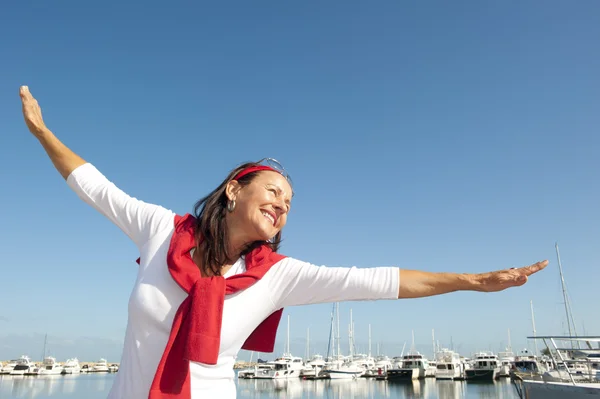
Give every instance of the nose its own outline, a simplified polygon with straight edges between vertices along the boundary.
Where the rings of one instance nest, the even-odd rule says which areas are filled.
[[[273,205],[276,211],[280,214],[286,213],[285,212],[287,207],[283,199],[278,201],[276,201]]]

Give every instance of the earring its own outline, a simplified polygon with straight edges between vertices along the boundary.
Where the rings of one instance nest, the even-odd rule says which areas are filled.
[[[235,208],[236,204],[235,200],[230,200],[232,201],[228,201],[227,206],[227,210],[232,213]]]

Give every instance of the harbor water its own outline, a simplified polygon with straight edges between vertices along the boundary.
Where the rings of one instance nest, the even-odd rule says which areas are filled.
[[[509,399],[518,398],[509,378],[489,383],[476,383],[461,381],[437,381],[432,378],[419,381],[397,383],[361,378],[355,380],[326,380],[306,381],[298,379],[282,380],[237,380],[237,399],[295,398],[300,399],[309,398],[354,399],[362,398],[379,399],[422,398],[426,399],[441,398],[456,398],[479,399],[488,398]],[[91,374],[46,376],[18,376],[0,375],[0,399],[99,399],[106,398],[116,374],[100,373]]]

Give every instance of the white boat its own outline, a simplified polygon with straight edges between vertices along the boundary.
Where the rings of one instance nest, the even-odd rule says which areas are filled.
[[[265,378],[274,367],[271,363],[257,363],[254,368],[249,368],[242,370],[238,373],[238,377],[241,378],[251,379],[260,378],[256,376],[263,376],[263,379],[267,379]]]
[[[112,373],[117,372],[118,372],[119,367],[120,366],[116,364],[112,364],[108,367],[108,371]]]
[[[66,374],[78,374],[81,372],[81,368],[79,362],[77,358],[71,358],[73,359],[69,359],[64,363],[63,368],[63,373]]]
[[[38,371],[38,375],[58,375],[62,374],[63,370],[63,366],[56,362],[56,359],[53,357],[46,357],[43,362]]]
[[[498,352],[498,358],[500,366],[500,369],[497,376],[500,377],[510,377],[510,372],[513,367],[516,358],[514,353],[508,347],[507,350],[502,352]]]
[[[291,354],[284,354],[282,357],[278,358],[271,362],[267,362],[267,364],[272,367],[263,370],[263,372],[254,376],[255,379],[279,379],[298,378],[300,377],[300,373],[304,366],[301,358],[292,356]]]
[[[442,380],[458,380],[466,378],[466,369],[465,364],[461,359],[459,354],[453,351],[444,348],[436,353],[436,367],[435,378]]]
[[[300,373],[301,377],[315,377],[319,376],[324,367],[326,363],[322,355],[318,354],[314,354],[311,358],[305,365],[302,369]]]
[[[548,349],[553,362],[557,367],[542,374],[542,379],[530,379],[526,376],[516,375],[514,384],[520,399],[553,399],[557,398],[586,399],[600,398],[600,375],[597,371],[600,367],[600,336],[535,336],[526,338],[542,340]],[[578,349],[582,342],[586,347],[584,351]],[[568,342],[568,345],[557,345],[557,342]],[[579,357],[580,352],[584,352],[584,355]]]
[[[10,374],[10,373],[18,363],[18,359],[14,359],[9,361],[0,368],[0,374]]]
[[[325,372],[328,374],[330,379],[354,379],[359,377],[365,373],[366,369],[363,365],[362,356],[360,362],[355,361],[354,351],[353,326],[352,309],[350,309],[350,320],[349,337],[350,355],[341,364],[338,362],[334,364],[334,367],[328,367]],[[338,355],[340,354],[339,345],[339,321],[338,324]]]
[[[330,379],[354,379],[360,377],[365,371],[365,369],[361,367],[353,361],[348,361],[343,363],[334,369],[328,369],[327,373]]]
[[[38,369],[36,365],[30,361],[29,357],[23,356],[19,359],[18,359],[16,364],[9,374],[12,375],[26,375],[37,374],[37,369]]]
[[[380,355],[375,358],[375,362],[373,368],[368,370],[365,374],[365,376],[370,377],[380,377],[385,375],[388,369],[392,368],[393,364],[389,357],[384,355]]]
[[[494,381],[497,377],[498,373],[500,370],[500,365],[497,356],[491,352],[481,352],[477,353],[473,362],[473,368],[466,370],[466,377],[467,381]]]
[[[290,317],[288,314],[287,325],[287,329],[286,352],[280,357],[271,362],[266,363],[272,366],[272,368],[266,369],[261,373],[254,376],[255,379],[278,379],[299,378],[301,370],[304,368],[303,360],[299,357],[292,356],[290,352],[290,342],[289,338],[290,328]]]
[[[90,371],[93,372],[107,372],[109,371],[108,364],[106,359],[101,358],[99,361],[93,364]]]

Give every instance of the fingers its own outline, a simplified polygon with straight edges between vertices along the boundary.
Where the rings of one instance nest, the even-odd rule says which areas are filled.
[[[548,264],[548,260],[543,260],[545,261],[538,262],[532,265],[521,268],[520,271],[526,275],[524,276],[528,276],[533,274],[544,269]]]
[[[22,99],[29,98],[31,97],[31,93],[29,91],[28,86],[21,86],[20,89],[20,95]]]

